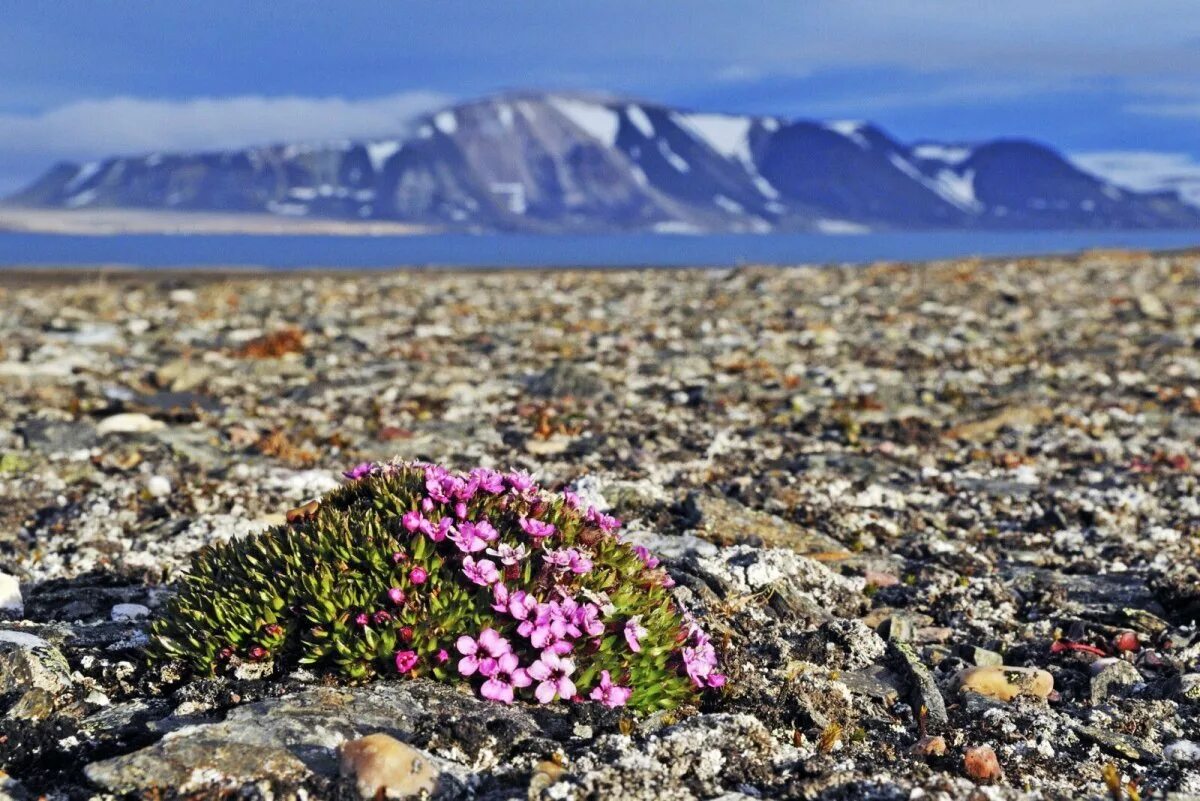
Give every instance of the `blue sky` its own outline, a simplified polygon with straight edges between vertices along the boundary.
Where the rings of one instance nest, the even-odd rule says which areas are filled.
[[[250,0],[52,0],[0,0],[0,192],[11,190],[58,159],[84,159],[112,153],[233,146],[267,141],[386,134],[415,113],[456,100],[512,88],[599,90],[705,109],[874,120],[900,139],[972,140],[1003,135],[1036,137],[1070,153],[1136,154],[1136,170],[1200,170],[1200,16],[1191,0],[1013,0],[988,4],[939,0],[863,1],[557,0],[403,2]]]

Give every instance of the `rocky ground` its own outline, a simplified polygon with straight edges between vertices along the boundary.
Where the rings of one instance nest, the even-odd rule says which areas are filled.
[[[0,760],[9,796],[354,798],[358,790],[339,770],[338,747],[354,737],[384,731],[419,749],[441,797],[578,799],[803,798],[876,799],[1200,797],[1200,505],[1196,466],[1200,419],[1200,256],[1097,253],[1061,259],[786,270],[252,275],[0,273],[0,607]],[[146,618],[161,606],[175,574],[200,544],[258,529],[335,483],[346,464],[392,456],[534,470],[550,486],[572,485],[628,521],[629,535],[663,555],[685,601],[719,637],[728,686],[699,709],[639,720],[589,704],[536,708],[492,705],[451,686],[393,680],[347,688],[308,673],[196,680],[144,660]]]

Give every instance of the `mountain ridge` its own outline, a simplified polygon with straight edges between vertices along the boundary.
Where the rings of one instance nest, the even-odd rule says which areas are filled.
[[[510,92],[461,103],[419,116],[402,136],[303,144],[283,143],[223,151],[115,157],[85,164],[59,163],[9,200],[15,204],[47,208],[120,208],[269,214],[317,219],[395,221],[437,230],[567,233],[618,231],[738,232],[966,229],[1007,230],[1070,228],[1200,228],[1200,210],[1168,192],[1137,192],[1116,186],[1079,168],[1047,145],[1027,139],[999,138],[977,143],[899,142],[877,125],[857,120],[820,121],[694,111],[593,93]]]

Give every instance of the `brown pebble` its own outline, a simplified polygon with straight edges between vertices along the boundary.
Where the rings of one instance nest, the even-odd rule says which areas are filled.
[[[980,782],[992,782],[1001,778],[1002,772],[995,753],[990,746],[978,746],[967,749],[964,754],[963,763],[964,771],[968,777]]]
[[[911,754],[922,757],[935,756],[942,756],[946,753],[947,745],[944,738],[938,735],[925,735],[920,738],[909,750]]]
[[[341,775],[354,779],[360,796],[365,799],[374,799],[382,792],[385,798],[402,799],[414,797],[423,792],[432,792],[436,786],[438,773],[424,753],[386,734],[376,733],[344,744],[341,749]]]

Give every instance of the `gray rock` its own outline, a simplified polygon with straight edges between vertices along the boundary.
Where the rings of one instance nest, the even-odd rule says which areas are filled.
[[[554,747],[522,707],[503,707],[442,684],[418,681],[401,683],[379,682],[358,688],[319,688],[234,708],[222,722],[184,726],[148,748],[86,766],[85,773],[90,781],[112,793],[138,793],[155,786],[169,786],[186,793],[217,787],[234,787],[253,781],[300,782],[315,774],[334,779],[339,771],[337,748],[347,741],[380,731],[431,752],[442,777],[438,792],[461,792],[469,780],[469,770],[449,760],[469,762],[471,769],[495,768],[517,749],[552,751]],[[413,742],[429,731],[436,732],[428,742]]]
[[[68,663],[60,651],[44,639],[28,632],[12,630],[0,630],[0,694],[15,694],[16,698],[7,713],[11,718],[42,719],[52,713],[65,698],[72,685]]]
[[[553,365],[527,382],[527,389],[530,394],[545,397],[570,397],[585,399],[603,393],[607,387],[607,383],[594,372],[582,366],[568,362],[557,362]]]
[[[90,449],[98,442],[98,434],[94,425],[86,421],[64,421],[33,419],[22,423],[19,430],[27,448],[48,454],[58,454]]]
[[[1090,698],[1093,705],[1102,704],[1112,696],[1121,695],[1123,690],[1142,682],[1143,678],[1135,667],[1129,662],[1118,659],[1105,666],[1095,675],[1091,678],[1090,687]]]
[[[910,643],[901,641],[892,641],[892,647],[899,657],[900,663],[907,673],[910,681],[910,700],[915,710],[925,709],[927,725],[933,730],[947,725],[948,717],[944,699],[930,671],[924,664]]]

